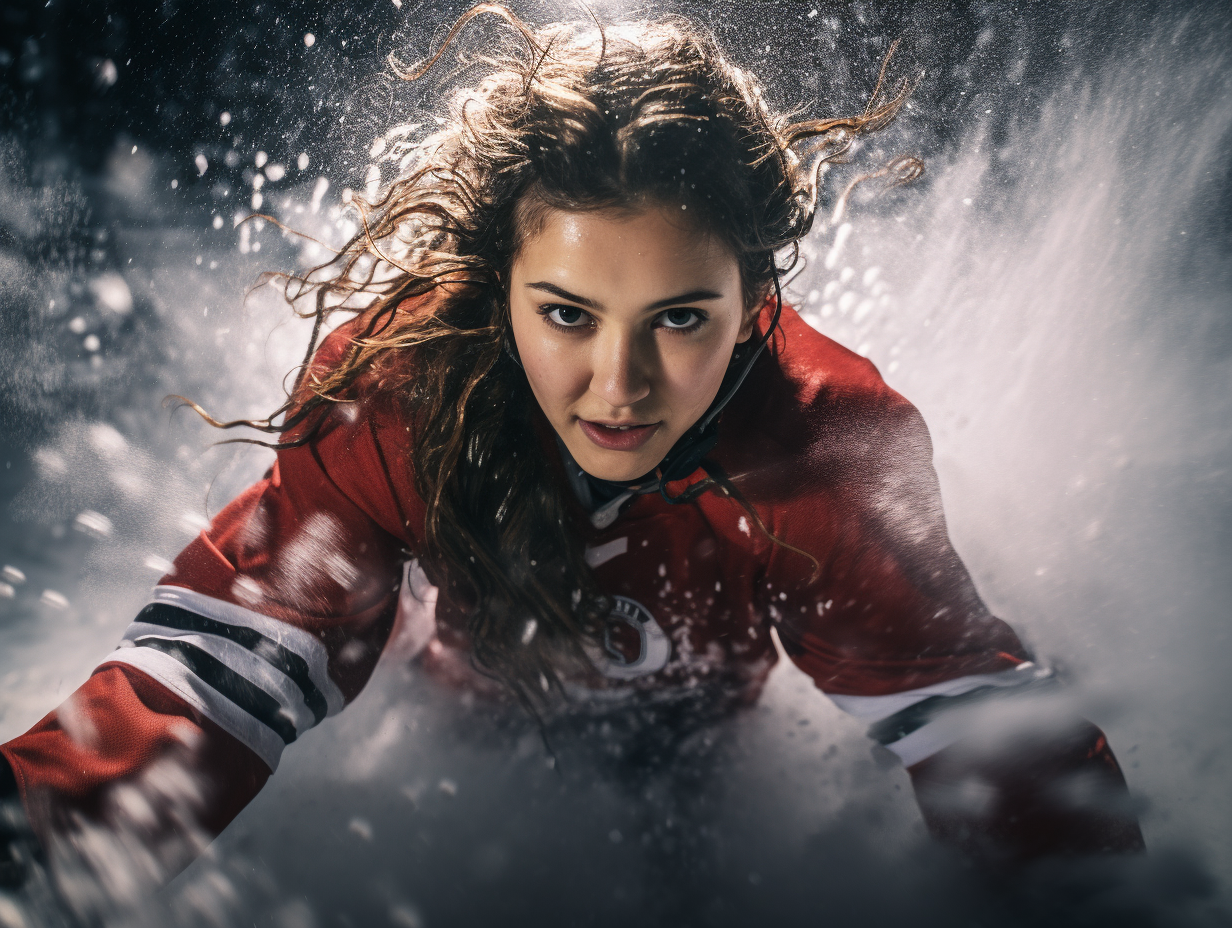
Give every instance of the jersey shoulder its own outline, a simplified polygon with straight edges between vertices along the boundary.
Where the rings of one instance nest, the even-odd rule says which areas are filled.
[[[387,531],[398,537],[416,534],[422,521],[422,505],[416,490],[410,456],[414,431],[407,405],[403,400],[405,385],[414,377],[407,352],[392,347],[365,364],[355,378],[339,386],[331,383],[363,340],[381,323],[370,313],[362,313],[331,330],[313,354],[308,373],[298,387],[289,420],[296,423],[281,435],[284,443],[295,446],[279,453],[279,467],[283,473],[295,468],[319,469],[347,496]],[[316,391],[328,393],[330,398],[297,423],[296,414]],[[397,311],[415,311],[405,300]]]
[[[793,307],[784,306],[780,321],[781,335],[776,335],[774,358],[784,377],[788,395],[782,397],[803,408],[845,400],[870,403],[885,403],[906,402],[888,386],[873,363],[820,332],[807,323]]]
[[[791,306],[784,306],[779,327],[765,356],[759,360],[729,408],[730,414],[721,425],[720,449],[742,460],[742,470],[791,460],[816,462],[849,453],[872,434],[884,433],[902,423],[920,418],[911,403],[887,384],[873,363],[811,327]]]

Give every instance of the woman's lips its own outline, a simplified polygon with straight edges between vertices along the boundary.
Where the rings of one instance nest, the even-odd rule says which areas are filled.
[[[635,451],[647,442],[658,428],[660,423],[622,427],[610,426],[588,420],[578,419],[579,426],[586,436],[598,446],[607,450],[626,451]]]

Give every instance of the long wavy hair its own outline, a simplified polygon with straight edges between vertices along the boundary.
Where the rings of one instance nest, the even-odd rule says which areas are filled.
[[[685,206],[695,221],[725,242],[739,262],[746,309],[765,302],[775,277],[796,264],[798,243],[814,226],[822,165],[843,160],[857,140],[890,124],[910,91],[908,80],[885,81],[890,49],[864,111],[853,116],[802,120],[771,110],[756,79],[725,57],[711,34],[680,16],[620,24],[557,23],[534,29],[500,5],[483,3],[460,16],[436,53],[416,67],[391,59],[393,71],[408,82],[420,79],[476,16],[492,14],[510,30],[505,46],[481,58],[482,80],[453,94],[442,128],[415,144],[403,137],[391,150],[402,174],[375,198],[351,198],[361,229],[331,260],[303,275],[284,275],[289,302],[313,297],[314,334],[294,391],[268,419],[214,424],[250,426],[283,436],[275,448],[308,441],[330,404],[347,400],[358,378],[374,372],[404,403],[415,434],[410,452],[415,486],[427,509],[418,555],[430,578],[467,610],[474,660],[531,703],[553,689],[564,662],[582,659],[584,642],[597,633],[612,604],[593,581],[561,476],[545,466],[532,418],[535,401],[513,353],[506,287],[512,263],[546,209],[591,210],[665,204]],[[310,364],[320,331],[331,312],[365,303],[343,360],[321,371]],[[922,168],[914,158],[898,158],[871,174],[895,183],[912,179]]]

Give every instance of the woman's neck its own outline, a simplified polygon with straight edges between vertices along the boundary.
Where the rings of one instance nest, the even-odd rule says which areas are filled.
[[[624,501],[640,494],[654,492],[658,487],[658,477],[653,471],[631,481],[608,481],[594,476],[583,470],[576,462],[559,436],[556,436],[556,443],[560,451],[571,489],[579,502],[592,516],[604,511],[610,506],[618,510]],[[611,512],[611,519],[604,519],[607,525],[615,518],[616,512]],[[607,527],[596,523],[597,527]]]

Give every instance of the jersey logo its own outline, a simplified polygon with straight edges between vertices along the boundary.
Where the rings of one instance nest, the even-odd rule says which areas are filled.
[[[646,607],[628,597],[615,596],[615,604],[605,627],[602,650],[589,649],[591,660],[604,676],[615,679],[632,679],[657,672],[667,664],[671,651],[671,644],[665,632]]]

